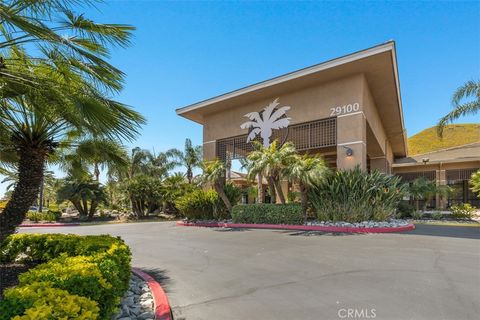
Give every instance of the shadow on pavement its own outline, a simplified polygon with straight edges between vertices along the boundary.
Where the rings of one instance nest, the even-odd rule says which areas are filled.
[[[276,232],[289,235],[292,236],[360,236],[365,234],[359,233],[348,233],[332,232],[312,231],[298,231],[284,230],[282,231],[276,231]]]
[[[166,275],[168,271],[157,268],[138,268],[140,269],[144,272],[148,274],[156,280],[161,286],[165,291],[168,291],[168,288],[171,283],[171,282],[170,278]]]
[[[250,231],[250,229],[246,228],[214,228],[213,230],[217,232],[239,232]]]
[[[473,239],[480,239],[480,227],[449,226],[429,225],[416,224],[414,230],[405,232],[402,232],[402,234],[410,235],[423,235],[427,236],[448,237],[458,238]]]

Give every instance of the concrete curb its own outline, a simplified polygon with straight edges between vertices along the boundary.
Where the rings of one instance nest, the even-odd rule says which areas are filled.
[[[40,223],[36,224],[22,224],[18,227],[62,227],[75,226],[79,226],[82,224],[78,223]]]
[[[154,311],[156,320],[173,320],[170,306],[165,292],[157,281],[152,277],[138,268],[132,267],[132,272],[136,274],[136,275],[144,280],[148,285],[152,293],[153,298],[154,302]]]
[[[293,230],[300,231],[319,231],[326,232],[349,233],[383,233],[407,231],[415,229],[415,225],[411,224],[400,227],[380,227],[376,228],[362,227],[346,227],[324,226],[289,225],[258,224],[246,224],[224,223],[192,223],[181,221],[177,221],[177,226],[185,226],[208,227],[238,228],[267,229]]]

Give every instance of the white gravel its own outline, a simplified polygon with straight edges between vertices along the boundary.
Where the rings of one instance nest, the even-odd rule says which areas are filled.
[[[153,297],[149,287],[145,281],[133,274],[132,275],[130,281],[129,288],[122,299],[119,311],[111,318],[114,320],[155,320]]]

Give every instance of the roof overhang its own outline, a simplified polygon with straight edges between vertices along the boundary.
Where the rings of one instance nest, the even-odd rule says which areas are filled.
[[[404,124],[396,55],[395,43],[391,41],[380,45],[331,60],[258,83],[196,103],[177,109],[177,114],[198,123],[203,124],[206,115],[249,103],[259,99],[274,97],[282,93],[292,91],[358,74],[364,74],[367,80],[369,88],[377,106],[378,112],[389,140],[392,146],[393,152],[396,157],[404,157],[407,153],[407,142]]]

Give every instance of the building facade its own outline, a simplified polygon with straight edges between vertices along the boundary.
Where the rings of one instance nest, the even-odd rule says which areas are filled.
[[[292,141],[299,152],[322,155],[332,169],[349,169],[359,166],[364,170],[377,170],[387,173],[399,173],[408,179],[408,172],[413,177],[423,171],[430,171],[427,175],[433,177],[440,183],[446,183],[448,174],[457,167],[457,162],[451,161],[447,164],[432,161],[426,164],[408,156],[406,133],[403,118],[397,62],[394,42],[388,42],[381,45],[325,62],[178,109],[177,114],[202,125],[204,158],[208,160],[217,158],[226,161],[245,157],[253,149],[252,140],[256,140],[266,145],[275,140],[281,142]],[[458,163],[459,170],[480,168],[480,153],[470,161]]]

